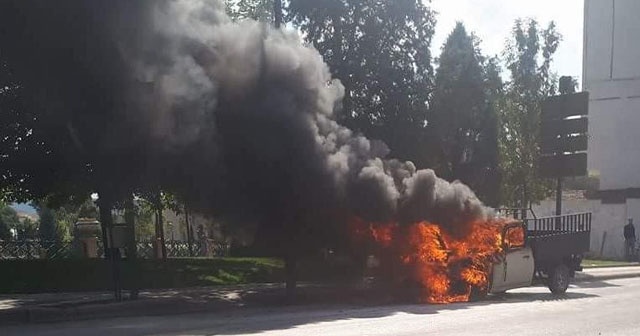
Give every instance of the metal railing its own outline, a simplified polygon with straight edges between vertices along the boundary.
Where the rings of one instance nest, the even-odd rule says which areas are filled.
[[[74,251],[74,247],[72,242],[51,241],[27,240],[22,241],[0,241],[0,259],[57,259],[73,257]]]
[[[569,214],[565,215],[544,217],[524,220],[528,231],[552,233],[581,232],[591,231],[592,213],[577,213],[575,214]]]
[[[60,259],[78,257],[81,255],[79,247],[72,241],[67,242],[53,241],[30,240],[4,241],[0,240],[0,260],[21,259]],[[229,244],[206,239],[195,241],[190,246],[188,242],[184,241],[166,241],[165,244],[168,258],[207,257],[217,257],[228,256],[230,248]],[[137,241],[136,244],[138,258],[151,259],[155,257],[153,241]],[[104,257],[104,248],[101,240],[97,240],[97,256]]]
[[[191,245],[185,241],[165,241],[165,246],[168,258],[204,257],[217,257],[228,256],[230,248],[229,244],[218,242],[209,239],[193,241]],[[154,258],[154,243],[150,240],[136,242],[137,254],[139,258]]]

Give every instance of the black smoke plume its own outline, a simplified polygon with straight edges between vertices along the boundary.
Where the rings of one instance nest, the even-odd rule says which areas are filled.
[[[255,21],[231,22],[220,1],[191,0],[161,1],[15,1],[2,1],[0,12],[0,54],[20,76],[28,93],[50,103],[45,107],[49,117],[59,121],[58,136],[71,138],[97,168],[102,163],[111,170],[120,167],[104,157],[123,159],[123,152],[128,166],[144,172],[136,175],[142,182],[151,175],[166,189],[177,193],[198,210],[234,221],[266,223],[274,228],[283,228],[297,235],[314,235],[314,229],[341,211],[380,222],[395,220],[405,223],[430,220],[452,229],[470,219],[484,218],[490,214],[469,188],[457,182],[450,183],[436,177],[432,170],[419,170],[411,163],[388,159],[389,150],[383,143],[370,140],[338,124],[336,118],[344,92],[342,85],[333,79],[320,54],[310,46],[304,45],[296,31],[274,29]]]

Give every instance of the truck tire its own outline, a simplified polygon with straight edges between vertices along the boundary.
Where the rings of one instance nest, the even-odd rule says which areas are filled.
[[[548,279],[548,286],[550,290],[553,294],[561,294],[565,293],[569,285],[570,279],[570,273],[568,267],[564,264],[558,264],[550,273]]]
[[[488,288],[483,288],[475,286],[474,285],[471,289],[469,299],[470,302],[475,302],[484,300],[487,297],[488,293]]]

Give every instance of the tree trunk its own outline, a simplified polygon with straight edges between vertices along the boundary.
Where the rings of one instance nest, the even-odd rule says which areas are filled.
[[[527,217],[527,212],[529,204],[527,188],[527,185],[525,181],[522,186],[522,208],[523,206],[522,213],[522,218],[524,221]]]
[[[160,232],[161,228],[159,226],[160,221],[159,217],[159,213],[157,209],[154,209],[155,213],[154,215],[155,217],[155,229],[153,242],[154,258],[156,259],[160,259],[161,257],[160,244]]]
[[[104,191],[99,194],[99,209],[102,237],[103,247],[105,259],[110,259],[111,253],[109,244],[110,240],[109,233],[110,229],[113,225],[113,220],[112,216],[111,211],[113,207],[113,202],[110,198]]]
[[[127,227],[128,233],[128,238],[126,255],[130,263],[134,263],[137,258],[137,249],[135,233],[135,212],[133,199],[133,195],[130,195],[127,199],[125,205],[125,220]],[[130,299],[137,299],[138,297],[139,287],[137,281],[137,277],[134,273],[130,278],[131,280]],[[137,267],[131,267],[132,272],[137,272]]]
[[[275,28],[280,28],[283,22],[282,4],[282,0],[274,0],[274,24]]]
[[[137,259],[137,253],[135,231],[135,212],[133,199],[133,195],[130,195],[127,199],[125,203],[125,213],[124,217],[127,228],[127,233],[128,233],[126,254],[128,259]]]
[[[155,233],[155,251],[154,251],[156,259],[166,259],[166,247],[164,233],[164,229],[162,209],[156,207],[156,215],[155,213],[156,218]]]
[[[164,261],[167,257],[167,254],[165,240],[164,228],[163,217],[162,208],[158,209],[158,215],[157,213],[158,219],[159,235],[161,247],[161,252],[162,258]]]
[[[286,292],[286,299],[288,303],[293,303],[295,299],[295,295],[297,280],[297,257],[293,251],[288,251],[285,257],[285,270]],[[291,248],[288,249],[291,250]]]
[[[184,208],[185,218],[185,223],[187,231],[187,236],[189,252],[190,256],[192,257],[194,256],[193,245],[193,232],[189,219],[189,214],[187,206],[185,204]]]

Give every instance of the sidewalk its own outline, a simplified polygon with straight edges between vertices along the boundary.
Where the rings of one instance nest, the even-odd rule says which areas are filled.
[[[205,312],[227,311],[232,309],[285,306],[283,284],[253,284],[236,286],[145,291],[140,293],[138,300],[114,302],[112,293],[80,293],[0,295],[0,325],[49,322],[135,316],[166,315]],[[380,305],[394,302],[388,293],[379,293],[360,289],[354,286],[336,286],[313,284],[301,284],[297,291],[297,305],[330,304],[332,303]],[[640,277],[640,266],[629,267],[603,267],[586,269],[576,274],[574,282],[587,282],[602,281],[620,278]]]
[[[640,265],[636,266],[626,266],[606,267],[602,267],[586,268],[581,272],[576,273],[575,281],[578,282],[594,281],[598,281],[621,278],[640,277]]]

